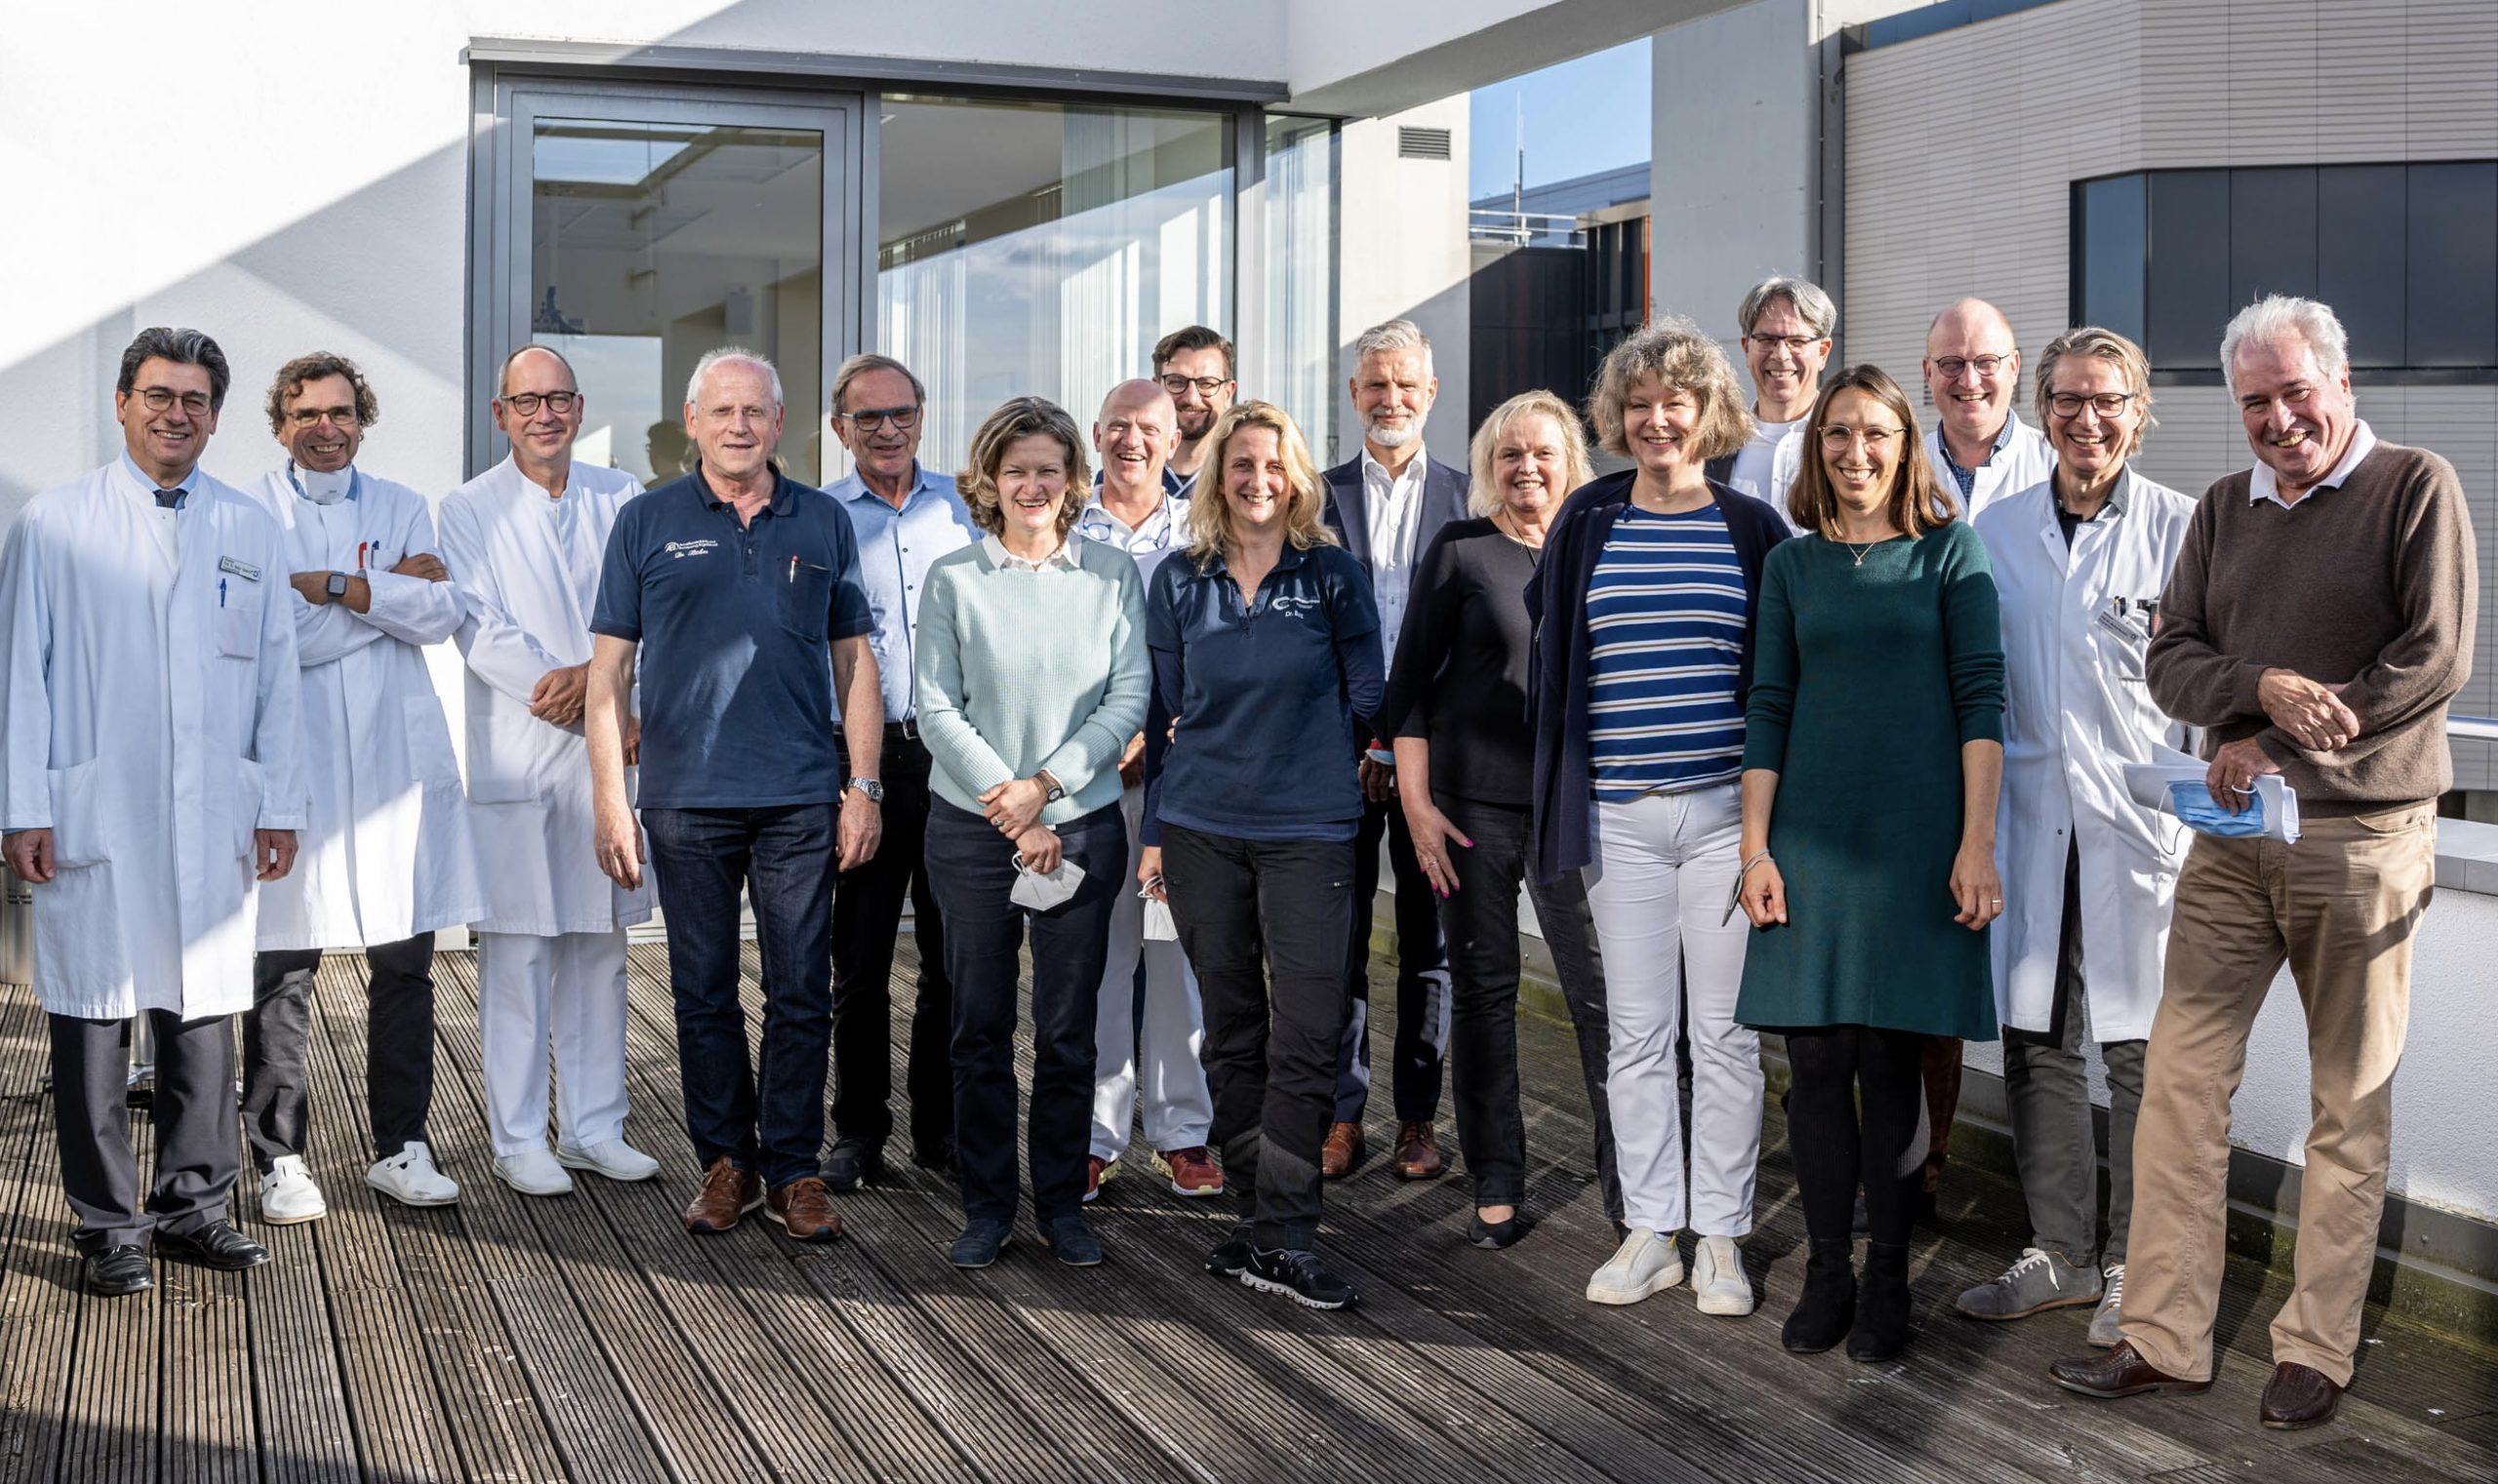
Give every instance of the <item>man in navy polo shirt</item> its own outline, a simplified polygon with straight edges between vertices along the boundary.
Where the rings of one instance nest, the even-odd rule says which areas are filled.
[[[762,357],[731,347],[704,355],[690,382],[683,417],[701,461],[692,472],[625,504],[609,539],[593,619],[587,722],[600,868],[630,890],[650,860],[667,931],[688,1136],[706,1174],[684,1218],[690,1233],[723,1232],[759,1205],[797,1240],[829,1240],[841,1230],[819,1171],[830,1021],[830,921],[835,873],[872,857],[881,836],[878,754],[883,707],[852,525],[832,500],[781,474],[771,461],[785,418],[779,375]],[[739,984],[740,889],[754,906],[765,1006],[760,1064],[750,1068]],[[648,852],[632,818],[626,716],[640,653],[640,800]],[[837,693],[851,743],[847,778],[829,725]]]

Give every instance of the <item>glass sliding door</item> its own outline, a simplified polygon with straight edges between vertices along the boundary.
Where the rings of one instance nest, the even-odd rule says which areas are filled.
[[[1275,402],[1297,421],[1322,467],[1336,461],[1333,419],[1342,394],[1336,344],[1337,180],[1336,127],[1332,121],[1275,115],[1265,118],[1265,363],[1256,391],[1242,391]]]

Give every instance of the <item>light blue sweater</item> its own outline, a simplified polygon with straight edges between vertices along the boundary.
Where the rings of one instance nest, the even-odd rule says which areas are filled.
[[[1032,572],[995,566],[983,542],[949,553],[932,565],[919,601],[914,677],[919,730],[933,761],[931,786],[949,805],[981,814],[980,794],[998,784],[1047,769],[1068,792],[1041,813],[1044,823],[1062,823],[1117,802],[1121,791],[1116,762],[1144,722],[1150,678],[1143,626],[1142,587],[1133,559],[1113,547],[1069,536],[1074,570],[1051,564]]]

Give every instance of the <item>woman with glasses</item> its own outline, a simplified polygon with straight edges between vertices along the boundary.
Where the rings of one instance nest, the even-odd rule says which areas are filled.
[[[924,861],[946,923],[947,969],[953,987],[952,1064],[956,1158],[966,1222],[947,1256],[960,1268],[988,1266],[1011,1237],[1017,1202],[1015,1046],[1020,953],[1028,924],[1032,949],[1033,1063],[1027,1138],[1036,1224],[1061,1263],[1098,1264],[1104,1250],[1082,1220],[1094,1072],[1094,1025],[1112,905],[1124,887],[1127,855],[1117,760],[1144,719],[1148,675],[1143,638],[1142,587],[1132,559],[1110,547],[1069,537],[1088,486],[1082,439],[1066,412],[1037,397],[1004,403],[978,428],[959,489],[983,539],[930,566],[914,638],[918,723],[933,764]]]
[[[1618,1250],[1591,1275],[1585,1294],[1594,1304],[1632,1304],[1684,1280],[1678,1232],[1695,1231],[1694,1296],[1701,1312],[1740,1317],[1755,1305],[1736,1242],[1751,1231],[1763,1094],[1757,1038],[1733,1016],[1748,934],[1724,912],[1735,881],[1743,704],[1752,666],[1752,616],[1764,560],[1789,533],[1771,506],[1705,477],[1706,461],[1740,449],[1752,430],[1732,369],[1716,341],[1686,318],[1654,322],[1627,340],[1601,363],[1590,406],[1603,446],[1634,463],[1575,493],[1555,521],[1527,605],[1537,624],[1531,713],[1537,874],[1548,886],[1581,868],[1605,969],[1609,1050],[1607,1085],[1626,1225]],[[1687,1005],[1693,1082],[1687,1169],[1675,1052]]]
[[[1736,1016],[1748,1025],[1784,1032],[1792,1076],[1787,1127],[1811,1247],[1802,1295],[1781,1335],[1788,1350],[1818,1353],[1845,1339],[1851,1359],[1885,1360],[1906,1345],[1909,1319],[1908,1248],[1914,1197],[1898,1162],[1916,1133],[1925,1036],[1992,1039],[1995,1028],[1985,928],[2003,907],[1994,855],[2003,752],[2004,666],[1995,592],[1985,550],[1920,457],[1914,410],[1895,382],[1877,368],[1859,365],[1830,381],[1806,425],[1810,457],[1791,495],[1792,516],[1809,534],[1773,553],[1762,574],[1754,677],[1746,712],[1739,905],[1754,929]],[[1851,1213],[1861,1182],[1872,1231],[1862,1288],[1852,1272]]]
[[[1419,561],[1378,726],[1393,739],[1401,800],[1417,858],[1438,898],[1454,985],[1450,1042],[1457,1128],[1476,1205],[1468,1239],[1482,1248],[1508,1248],[1532,1225],[1524,1212],[1525,1136],[1520,1104],[1515,1020],[1519,974],[1517,898],[1523,878],[1570,1007],[1594,1121],[1596,1162],[1607,1217],[1620,1223],[1623,1209],[1605,1089],[1608,1039],[1603,980],[1583,880],[1570,871],[1547,885],[1527,871],[1534,744],[1526,707],[1533,637],[1525,591],[1535,581],[1551,521],[1591,470],[1576,414],[1552,393],[1534,390],[1495,408],[1472,438],[1471,518],[1444,526]]]

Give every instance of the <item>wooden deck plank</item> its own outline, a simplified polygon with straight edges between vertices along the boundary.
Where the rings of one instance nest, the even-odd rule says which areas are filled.
[[[160,1328],[162,1307],[171,1285],[182,1277],[159,1263],[155,1288],[139,1294],[105,1299],[80,1294],[62,1453],[58,1477],[72,1484],[113,1484],[156,1478],[162,1435]],[[155,1144],[153,1126],[145,1116],[133,1113],[132,1142],[143,1190]],[[67,1246],[65,1225],[60,1240]]]
[[[12,992],[0,997],[0,1477],[45,1480],[54,1477],[66,1437],[67,1399],[80,1304],[78,1260],[67,1238],[70,1220],[60,1186],[53,1108],[47,1085],[48,1050],[44,1014],[28,995]]]

